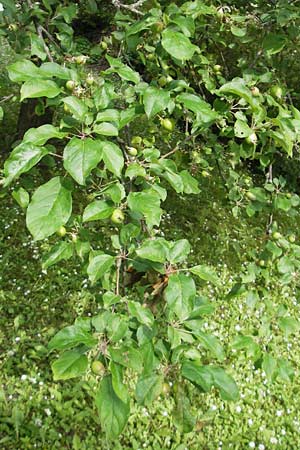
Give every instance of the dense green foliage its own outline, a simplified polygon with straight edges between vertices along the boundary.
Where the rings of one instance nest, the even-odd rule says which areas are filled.
[[[15,62],[7,67],[10,81],[20,85],[20,119],[13,148],[4,164],[2,185],[9,191],[13,185],[13,197],[26,213],[26,225],[34,240],[43,242],[44,253],[40,267],[47,273],[76,264],[78,273],[89,278],[83,286],[97,302],[97,309],[69,320],[48,342],[48,351],[60,353],[51,362],[54,381],[80,377],[88,380],[93,372],[96,389],[94,396],[101,426],[109,440],[119,436],[138,404],[148,408],[158,397],[172,390],[173,423],[180,433],[188,433],[200,426],[192,395],[192,385],[203,394],[218,391],[221,401],[238,402],[242,398],[230,368],[236,352],[241,352],[266,379],[267,383],[288,383],[294,379],[294,368],[289,355],[280,351],[280,342],[298,332],[299,325],[290,302],[277,300],[281,293],[290,292],[297,297],[300,250],[293,228],[300,200],[297,191],[297,157],[300,128],[300,115],[295,73],[298,50],[298,7],[290,2],[222,5],[197,1],[177,5],[140,2],[130,5],[112,2],[117,9],[112,32],[103,38],[87,32],[85,38],[75,35],[80,20],[89,29],[87,17],[97,14],[100,5],[95,2],[51,2],[15,4],[5,0],[0,17],[2,34],[15,53]],[[215,204],[211,198],[217,186],[232,224],[247,220],[256,227],[255,245],[243,245],[239,238],[232,243],[235,253],[232,269],[240,268],[235,283],[224,293],[215,256],[211,262],[200,260],[202,235],[191,245],[186,236],[172,233],[167,224],[168,208],[180,202],[190,206],[199,198],[208,198],[208,228],[213,222]],[[242,297],[249,311],[264,311],[258,324],[254,319],[247,329],[235,328],[238,334],[224,347],[224,336],[213,333],[209,324],[217,307],[206,292],[212,292],[224,301],[234,303]],[[217,255],[227,251],[225,244],[217,245],[211,234],[211,247]],[[179,229],[184,230],[189,223],[194,237],[194,223],[189,213]],[[179,210],[173,216],[178,225],[182,221]],[[109,7],[106,22],[112,16]]]

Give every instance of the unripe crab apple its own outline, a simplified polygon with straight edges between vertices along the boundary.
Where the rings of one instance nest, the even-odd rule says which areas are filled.
[[[260,95],[260,91],[258,87],[254,86],[251,88],[252,95],[256,97]]]
[[[105,372],[105,368],[102,362],[98,360],[96,360],[92,362],[91,368],[93,373],[97,375],[103,375]]]
[[[65,236],[67,232],[65,227],[63,226],[61,226],[56,232],[58,236],[63,237]]]
[[[257,140],[257,136],[255,132],[252,133],[248,136],[246,137],[246,141],[248,144],[252,144],[255,145],[256,144],[258,139]]]
[[[282,237],[281,232],[280,234],[277,230],[275,233],[274,231],[272,235],[274,240],[278,240]]]
[[[66,88],[69,90],[73,90],[77,85],[76,81],[72,80],[68,80],[66,84]]]
[[[138,152],[136,148],[134,147],[128,147],[127,150],[128,154],[132,156],[136,156]]]
[[[137,145],[141,145],[142,143],[142,137],[140,136],[133,136],[132,140],[131,138],[131,143],[133,146]]]
[[[125,217],[121,209],[117,208],[113,211],[111,218],[111,221],[116,224],[120,224],[124,222]]]
[[[273,85],[270,91],[270,92],[272,96],[278,99],[281,99],[283,94],[283,92],[282,88],[278,85]]]
[[[161,123],[162,127],[166,129],[166,130],[171,132],[172,131],[173,131],[175,126],[171,119],[167,118],[163,119],[161,119]]]
[[[255,195],[256,194],[251,193],[253,192],[248,191],[247,193],[246,191],[246,196],[249,200],[254,201],[257,199]]]

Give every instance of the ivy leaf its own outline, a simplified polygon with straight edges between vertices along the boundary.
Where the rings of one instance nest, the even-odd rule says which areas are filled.
[[[124,166],[124,159],[122,151],[117,145],[113,143],[108,141],[103,141],[105,142],[101,142],[101,147],[103,155],[103,160],[107,169],[111,172],[118,177],[121,177],[121,173]]]
[[[102,151],[101,142],[90,138],[82,139],[76,138],[78,137],[73,137],[67,145],[64,150],[63,156],[64,160],[64,167],[74,179],[79,184],[84,185],[87,177],[89,176],[91,172],[98,164],[102,158]]]
[[[60,177],[55,177],[38,188],[33,195],[27,210],[26,221],[26,225],[33,236],[35,240],[41,240],[53,234],[62,226],[66,224],[70,217],[72,210],[72,199],[70,190],[65,187],[62,182]]]
[[[192,310],[194,297],[195,297],[196,291],[195,285],[193,279],[181,273],[177,274],[172,274],[169,278],[168,286],[166,288],[164,292],[165,298],[171,311],[175,313],[180,320],[184,320],[188,317]]]
[[[106,433],[108,438],[116,438],[123,430],[127,422],[130,411],[129,401],[125,402],[120,399],[115,392],[112,383],[112,376],[106,376],[101,380],[99,388],[96,394],[95,401],[99,414],[102,428]]]
[[[158,397],[162,390],[163,381],[164,379],[162,375],[152,374],[146,375],[142,375],[138,380],[135,393],[136,397],[138,403],[146,406],[150,406],[154,399]]]
[[[173,31],[167,28],[162,34],[162,43],[161,41],[163,47],[172,57],[182,61],[191,59],[196,51],[197,47],[191,43],[188,37],[183,34],[179,32]]]
[[[62,260],[66,260],[72,257],[73,253],[73,248],[71,243],[69,242],[61,241],[63,242],[59,242],[52,248],[50,252],[46,254],[43,258],[42,267],[44,269],[46,269],[51,266]]]
[[[93,284],[107,272],[110,270],[115,261],[115,259],[113,256],[105,254],[101,254],[93,257],[90,260],[87,270],[88,275],[90,280]]]
[[[88,205],[85,209],[83,213],[83,222],[87,222],[97,220],[105,219],[109,218],[112,214],[114,210],[114,207],[110,206],[107,202],[99,200],[99,201],[96,200]]]
[[[21,96],[20,101],[22,101],[27,98],[38,98],[42,97],[53,98],[57,96],[61,91],[58,85],[54,82],[50,80],[43,80],[38,79],[34,80],[29,80],[24,83],[21,88],[20,92]]]
[[[143,96],[143,102],[146,114],[149,119],[153,117],[158,113],[166,109],[168,106],[170,99],[170,93],[161,89],[150,86],[144,91]]]
[[[36,145],[41,146],[45,144],[48,140],[53,138],[60,139],[64,138],[67,134],[63,132],[60,132],[58,128],[50,124],[46,124],[36,128],[31,128],[25,133],[23,138],[23,142],[27,142]]]
[[[13,180],[17,178],[22,174],[29,171],[33,167],[49,152],[46,148],[40,147],[30,143],[22,142],[21,144],[14,148],[9,157],[4,164],[4,174],[6,178],[4,183],[4,187],[8,186],[11,182]]]
[[[88,363],[88,359],[86,356],[75,350],[71,350],[63,353],[51,366],[54,376],[54,381],[61,380],[67,380],[75,377],[84,375],[87,369]]]
[[[189,268],[189,271],[197,276],[203,280],[208,281],[218,286],[220,285],[220,281],[218,277],[215,273],[213,269],[211,267],[204,265],[198,265],[191,268]]]

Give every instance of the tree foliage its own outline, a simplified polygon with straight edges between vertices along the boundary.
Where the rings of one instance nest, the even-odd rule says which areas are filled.
[[[44,164],[51,169],[41,184],[28,193],[22,186],[12,194],[26,212],[26,225],[35,240],[51,239],[53,247],[43,260],[43,267],[47,268],[71,257],[78,257],[92,285],[101,292],[101,311],[93,318],[80,318],[56,334],[49,343],[49,349],[60,351],[60,356],[52,365],[55,380],[84,375],[94,361],[100,362],[99,387],[95,399],[103,428],[111,438],[121,433],[130,414],[130,395],[134,395],[138,403],[147,405],[162,393],[164,379],[176,385],[175,422],[181,430],[189,432],[195,421],[189,412],[189,403],[184,390],[185,383],[191,382],[204,393],[215,387],[224,400],[238,400],[238,389],[226,366],[224,350],[217,337],[203,331],[203,318],[214,309],[201,295],[201,283],[208,282],[218,286],[220,282],[214,269],[204,264],[189,264],[190,245],[186,239],[172,241],[158,235],[169,192],[173,189],[177,195],[200,195],[199,178],[218,177],[227,191],[234,216],[268,214],[264,245],[246,268],[236,289],[248,290],[258,296],[273,276],[282,284],[298,282],[295,275],[300,263],[300,249],[292,235],[284,237],[279,232],[281,215],[290,215],[299,204],[299,198],[283,169],[291,170],[298,157],[300,122],[299,100],[293,66],[297,65],[299,12],[294,2],[258,2],[255,6],[236,1],[220,7],[219,2],[192,1],[175,3],[141,2],[132,5],[115,2],[115,26],[111,34],[88,46],[86,54],[82,53],[76,37],[76,24],[83,14],[97,12],[101,5],[95,1],[75,3],[44,0],[38,3],[3,1],[0,15],[1,32],[16,52],[16,61],[7,68],[10,79],[20,87],[20,102],[36,101],[35,114],[40,116],[48,107],[55,112],[51,122],[27,130],[21,142],[17,142],[5,162],[3,183],[6,188],[30,171]],[[263,366],[268,378],[291,377],[290,367],[260,347],[251,337],[240,336],[233,347],[248,352],[256,363]],[[284,313],[278,323],[284,333],[293,333],[299,323]],[[104,228],[110,237],[110,247],[99,249],[96,237]],[[136,380],[135,393],[128,388],[128,378]]]

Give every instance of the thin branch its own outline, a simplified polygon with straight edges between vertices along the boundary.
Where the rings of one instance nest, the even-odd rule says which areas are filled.
[[[112,4],[118,9],[123,8],[135,13],[139,15],[143,15],[143,13],[139,10],[137,8],[143,5],[146,1],[147,0],[139,0],[133,4],[129,5],[121,3],[119,0],[112,0]]]
[[[41,40],[43,44],[44,49],[50,62],[54,62],[54,60],[46,43],[45,42],[43,35],[43,28],[39,25],[36,27],[38,35]]]

